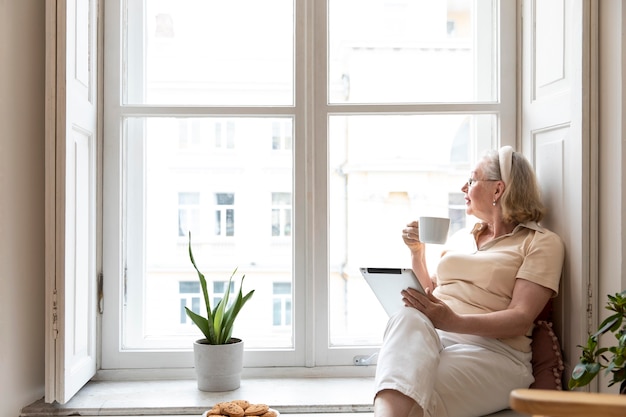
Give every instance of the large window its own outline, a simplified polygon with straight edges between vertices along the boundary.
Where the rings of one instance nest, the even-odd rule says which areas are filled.
[[[387,317],[359,273],[359,267],[411,266],[399,233],[406,223],[421,215],[451,216],[454,232],[472,223],[464,213],[461,189],[480,151],[513,141],[515,130],[515,2],[484,0],[415,1],[411,0],[113,0],[105,2],[104,228],[105,309],[103,319],[103,368],[192,366],[191,342],[201,336],[180,312],[187,306],[202,310],[188,253],[189,234],[199,268],[206,274],[212,299],[223,296],[223,284],[237,267],[236,276],[245,275],[244,290],[255,289],[255,295],[243,310],[233,334],[246,341],[245,366],[353,366],[353,355],[374,353],[380,344]]]

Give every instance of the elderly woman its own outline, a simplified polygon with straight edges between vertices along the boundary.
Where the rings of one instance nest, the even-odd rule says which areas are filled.
[[[401,293],[406,307],[389,320],[379,357],[376,376],[375,416],[380,417],[423,416],[460,417],[482,416],[508,407],[508,397],[511,390],[528,387],[533,381],[531,358],[530,337],[534,320],[552,296],[557,294],[564,256],[563,243],[557,235],[538,224],[544,213],[537,182],[532,168],[524,156],[507,146],[487,153],[477,164],[462,188],[465,195],[467,213],[481,220],[471,231],[461,236],[458,247],[451,248],[440,258],[435,276],[428,273],[425,257],[425,244],[419,240],[419,224],[413,221],[403,231],[403,240],[410,250],[413,269],[426,291],[426,296],[410,288]]]

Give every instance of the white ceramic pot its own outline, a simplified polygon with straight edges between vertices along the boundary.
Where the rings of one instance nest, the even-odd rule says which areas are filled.
[[[201,339],[194,342],[194,360],[197,378],[198,389],[202,391],[218,392],[235,390],[240,387],[241,376],[243,365],[243,342],[241,339],[231,338],[232,343],[221,345],[212,345],[205,343],[207,339]]]

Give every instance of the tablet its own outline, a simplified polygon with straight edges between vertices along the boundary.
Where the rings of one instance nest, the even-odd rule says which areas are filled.
[[[391,316],[404,306],[402,299],[401,291],[410,287],[424,293],[424,290],[411,268],[360,268],[361,273],[388,315]]]

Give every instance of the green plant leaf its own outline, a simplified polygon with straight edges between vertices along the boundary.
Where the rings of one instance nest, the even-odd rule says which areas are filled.
[[[614,331],[616,331],[612,328],[619,323],[621,323],[621,318],[616,315],[612,315],[605,319],[600,325],[598,331],[592,336],[596,337],[607,332],[608,330]]]
[[[204,334],[209,344],[224,344],[228,343],[232,336],[232,332],[235,320],[244,304],[248,301],[253,294],[254,290],[250,291],[246,296],[242,296],[242,287],[245,274],[241,279],[238,295],[234,303],[229,306],[229,298],[232,286],[234,285],[233,280],[238,268],[235,268],[231,275],[223,298],[219,300],[213,309],[211,309],[210,301],[205,277],[198,268],[194,259],[191,244],[191,233],[189,233],[189,256],[192,264],[198,275],[205,302],[207,313],[206,319],[186,308],[187,313],[192,320]]]
[[[214,319],[216,331],[216,337],[218,341],[218,344],[224,344],[227,342],[229,337],[227,338],[228,334],[232,333],[228,327],[228,323],[225,322],[225,318],[228,306],[230,291],[232,285],[232,281],[233,277],[237,270],[237,268],[235,268],[230,277],[226,288],[224,297],[220,301],[215,313]]]
[[[216,340],[213,316],[211,311],[211,307],[210,300],[205,277],[200,271],[197,266],[194,258],[191,243],[191,232],[189,232],[189,239],[188,248],[190,260],[193,266],[197,273],[200,283],[203,296],[205,303],[207,313],[207,317],[206,319],[208,327],[207,331],[205,332],[202,327],[198,326],[203,333],[210,344],[217,344]]]
[[[626,380],[626,368],[622,368],[618,370],[616,370],[613,374],[613,378],[612,382],[615,383],[619,382],[624,381]]]
[[[204,335],[207,340],[211,339],[208,321],[207,319],[197,314],[185,306],[186,313],[201,331]]]
[[[624,366],[626,362],[626,325],[623,324],[626,318],[626,290],[614,295],[607,295],[608,299],[606,309],[615,312],[601,322],[596,333],[589,335],[586,346],[582,347],[582,353],[568,383],[569,389],[586,385],[604,368],[607,375],[611,374],[613,378],[607,386],[611,386],[618,382],[626,380],[626,370]],[[599,336],[609,332],[613,333],[614,338],[618,345],[599,347]]]
[[[209,295],[208,293],[206,280],[204,276],[200,271],[197,266],[194,258],[191,243],[191,232],[189,232],[189,242],[188,247],[190,260],[192,264],[198,275],[201,286],[206,308],[208,316],[210,320],[211,314],[211,307]]]
[[[222,318],[223,322],[223,330],[222,337],[223,343],[227,343],[230,338],[231,338],[235,320],[244,304],[248,301],[254,292],[254,290],[250,291],[244,298],[242,295],[243,282],[245,278],[245,274],[241,279],[238,293],[234,302],[225,310]],[[230,285],[233,277],[236,272],[236,268],[232,274],[229,283],[229,292],[230,290]]]
[[[253,289],[244,296],[242,296],[241,289],[239,293],[236,301],[235,301],[225,317],[225,322],[226,322],[225,326],[232,332],[232,328],[234,325],[235,320],[240,311],[247,301],[251,298],[254,293]]]
[[[589,384],[593,380],[600,370],[601,366],[596,363],[590,364],[586,364],[579,363],[575,367],[572,373],[572,377],[570,379],[567,386],[571,389],[584,386]]]

